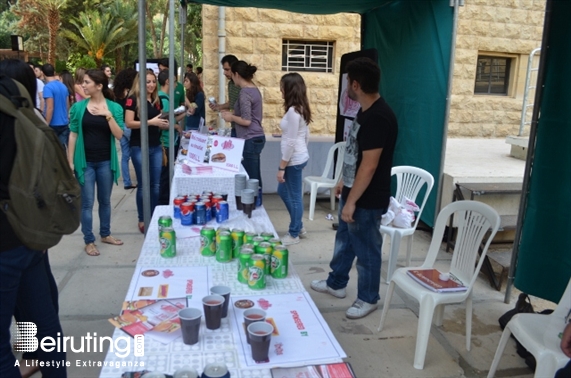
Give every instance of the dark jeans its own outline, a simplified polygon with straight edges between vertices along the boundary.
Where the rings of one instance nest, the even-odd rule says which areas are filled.
[[[12,352],[10,342],[10,328],[12,317],[16,309],[19,316],[26,321],[35,323],[37,327],[36,337],[39,341],[46,337],[58,338],[58,331],[63,338],[62,329],[58,318],[57,311],[53,304],[53,298],[58,295],[51,290],[50,274],[45,261],[46,256],[43,252],[30,250],[26,247],[22,246],[0,254],[0,378],[20,378],[20,373],[18,367],[14,365],[16,360]],[[37,357],[39,361],[58,361],[65,360],[67,353],[54,351],[45,353],[41,348],[37,349]],[[42,376],[46,378],[51,377],[67,377],[66,368],[41,367]]]
[[[110,161],[104,161],[102,162],[88,162],[84,174],[84,185],[81,186],[82,205],[81,222],[81,229],[84,236],[84,240],[85,244],[93,243],[95,239],[93,232],[93,208],[95,196],[95,188],[97,185],[97,191],[98,211],[100,223],[100,237],[110,236],[111,201],[110,201],[113,183],[113,173],[111,169]]]
[[[298,165],[286,167],[284,175],[285,182],[278,184],[277,192],[284,203],[290,216],[289,233],[293,238],[298,236],[303,225],[302,221],[303,211],[302,180],[302,176],[303,168],[307,165],[307,161]]]
[[[158,201],[158,205],[168,205],[170,196],[170,188],[169,169],[170,165],[169,156],[169,148],[165,148],[167,162],[165,166],[162,166],[160,180],[159,197]],[[178,141],[175,145],[174,155],[175,161],[177,156],[178,148]]]
[[[150,188],[151,216],[158,202],[160,183],[160,178],[162,166],[162,146],[158,145],[159,146],[149,146],[149,168]],[[138,184],[137,188],[136,197],[138,219],[139,223],[144,221],[143,210],[143,200],[142,157],[141,147],[133,146],[131,148],[131,157],[135,170]]]
[[[243,159],[242,163],[245,169],[248,174],[250,179],[259,179],[259,186],[262,187],[262,182],[260,164],[260,155],[265,145],[266,140],[264,136],[260,136],[245,140],[243,152]]]
[[[68,125],[63,125],[65,126],[49,126],[53,129],[57,136],[60,142],[64,147],[65,150],[67,150],[68,143],[70,131]]]
[[[340,218],[345,204],[344,199],[339,200],[339,224],[335,239],[334,252],[330,267],[332,269],[327,280],[327,285],[335,290],[345,288],[349,280],[349,273],[352,267],[353,262],[357,257],[358,289],[358,299],[374,305],[380,298],[379,294],[382,247],[382,237],[380,231],[381,218],[386,209],[365,209],[356,207],[353,217],[354,223],[346,223]]]
[[[125,127],[123,131],[123,135],[120,141],[121,149],[122,153],[121,164],[121,175],[122,173],[124,187],[132,186],[132,182],[131,180],[129,167],[130,153],[130,143],[131,129]]]

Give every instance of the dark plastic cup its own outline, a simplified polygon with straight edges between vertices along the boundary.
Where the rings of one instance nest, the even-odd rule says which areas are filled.
[[[210,290],[210,294],[215,294],[223,296],[225,300],[223,305],[222,312],[222,318],[226,318],[228,314],[228,309],[230,301],[230,298],[231,288],[226,286],[213,286]]]
[[[183,339],[184,344],[188,345],[192,345],[196,344],[199,340],[199,332],[202,314],[202,310],[195,308],[184,308],[179,311],[178,315],[179,315]]]
[[[252,359],[257,362],[269,362],[269,349],[271,341],[271,337],[274,330],[273,326],[266,322],[256,322],[249,325],[247,329],[249,335],[252,354]]]
[[[208,329],[213,330],[220,328],[221,324],[222,312],[223,305],[225,300],[223,296],[219,295],[210,295],[202,298],[204,312],[205,316],[206,326]]]
[[[265,321],[266,317],[266,313],[264,310],[258,309],[249,309],[243,312],[244,319],[246,339],[249,345],[250,343],[249,335],[247,329],[249,325],[255,322],[261,322]]]

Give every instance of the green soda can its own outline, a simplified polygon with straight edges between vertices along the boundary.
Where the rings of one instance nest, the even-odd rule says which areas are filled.
[[[263,242],[261,243],[255,247],[255,253],[258,254],[263,255],[266,261],[265,272],[268,277],[271,273],[271,258],[273,250],[272,245],[268,242]]]
[[[241,248],[244,243],[244,230],[240,229],[233,229],[231,234],[232,238],[232,257],[234,258],[238,258]]]
[[[265,289],[266,285],[265,274],[265,259],[263,255],[253,254],[250,259],[248,269],[248,288],[255,290],[260,290]]]
[[[286,278],[288,274],[288,268],[289,252],[286,246],[281,245],[277,245],[274,249],[272,253],[271,262],[271,277],[278,279]]]
[[[172,227],[164,228],[159,232],[160,251],[160,255],[165,258],[172,258],[176,256],[176,235],[174,230]]]
[[[200,251],[202,256],[214,256],[216,253],[216,232],[213,227],[203,227],[200,232],[201,238],[201,246]]]
[[[244,284],[248,284],[248,270],[250,259],[253,254],[253,249],[242,248],[238,257],[239,261],[238,262],[238,281]]]
[[[269,242],[274,249],[276,245],[282,245],[282,243],[280,239],[278,238],[273,238],[269,240]]]
[[[259,235],[253,232],[246,232],[244,235],[244,243],[253,243],[253,238]]]
[[[246,243],[241,246],[241,250],[244,249],[252,249],[250,250],[254,251],[255,247],[254,245],[250,243]]]
[[[220,240],[216,246],[216,261],[223,263],[232,261],[232,238],[230,232],[222,231],[216,238]]]
[[[259,236],[255,236],[257,237],[254,237],[252,243],[254,246],[258,246],[261,243],[265,241],[263,237]]]
[[[269,241],[270,239],[274,238],[274,234],[270,232],[264,232],[259,235],[263,237],[265,241]]]
[[[162,228],[172,228],[173,226],[173,221],[171,217],[167,215],[163,216],[160,216],[159,220],[158,221],[159,232],[160,232]]]

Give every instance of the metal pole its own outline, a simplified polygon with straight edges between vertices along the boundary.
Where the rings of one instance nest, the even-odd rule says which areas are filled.
[[[528,106],[527,101],[529,94],[531,76],[532,70],[533,60],[536,53],[542,49],[540,48],[535,48],[530,54],[528,60],[528,65],[525,84],[525,89],[524,93],[522,110],[521,115],[520,126],[518,136],[522,136],[526,122],[525,122],[527,111]],[[528,105],[533,107],[533,104]],[[537,82],[534,88],[536,88]]]
[[[176,86],[175,75],[175,56],[174,58],[175,50],[175,29],[174,25],[175,9],[175,0],[170,0],[169,3],[169,76],[169,94],[168,92],[169,100],[169,145],[168,167],[169,171],[169,183],[172,182],[174,162],[174,131],[175,133],[174,125],[175,121],[174,116],[175,100],[174,91]]]
[[[450,110],[455,58],[456,42],[458,23],[459,6],[464,6],[464,0],[450,0],[450,6],[454,7],[453,24],[451,43],[451,48],[449,64],[449,68],[448,83],[444,123],[442,133],[441,162],[440,163],[437,189],[436,206],[434,214],[434,224],[436,224],[436,219],[440,210],[443,185],[443,175],[445,163],[448,126],[450,115]]]
[[[219,76],[219,103],[224,103],[226,98],[226,78],[224,75],[223,70],[220,64],[221,59],[226,55],[226,43],[225,20],[225,7],[219,7],[218,26],[219,49],[218,52]],[[225,128],[225,122],[218,112],[218,128]],[[233,107],[233,104],[230,104],[230,107]]]
[[[143,212],[145,227],[145,234],[148,230],[151,218],[150,180],[149,173],[149,158],[148,135],[148,121],[146,81],[146,11],[145,0],[138,0],[138,16],[139,20],[138,31],[139,57],[139,85],[140,89],[139,104],[139,112],[141,136],[142,173],[143,197]]]
[[[529,192],[530,178],[533,166],[535,150],[535,143],[537,134],[538,122],[544,86],[545,74],[545,62],[547,53],[549,49],[548,41],[551,18],[552,0],[547,0],[545,13],[544,28],[541,47],[540,60],[538,69],[537,80],[530,130],[527,155],[522,187],[522,194],[518,214],[517,226],[514,238],[514,244],[508,276],[504,302],[509,304],[511,297],[511,291],[514,280],[521,239],[521,234],[527,206]]]

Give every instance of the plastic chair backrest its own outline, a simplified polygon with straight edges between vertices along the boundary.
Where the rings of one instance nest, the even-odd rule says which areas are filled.
[[[335,152],[338,151],[338,156],[333,178],[337,183],[339,179],[342,172],[343,161],[344,157],[345,149],[345,142],[343,141],[335,144],[330,148],[328,152],[326,164],[323,172],[321,176],[323,178],[327,178],[331,169],[333,162],[334,162]]]
[[[488,205],[475,201],[456,201],[443,208],[437,218],[431,242],[423,268],[431,268],[434,264],[442,242],[445,229],[449,218],[453,213],[458,227],[456,234],[457,235],[450,268],[450,272],[470,288],[474,283],[482,265],[489,246],[500,225],[500,217],[496,211]],[[486,239],[477,267],[475,263],[479,249],[485,237]]]
[[[423,210],[434,184],[434,177],[428,172],[420,168],[411,166],[394,166],[391,171],[391,175],[395,175],[397,180],[397,186],[395,198],[400,204],[405,196],[416,203],[416,199],[425,182],[427,186],[423,200],[421,204],[417,204],[420,208],[413,226],[410,228],[416,228]]]

